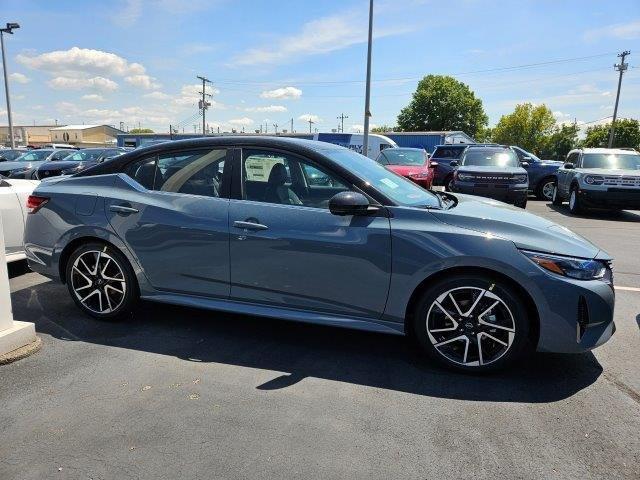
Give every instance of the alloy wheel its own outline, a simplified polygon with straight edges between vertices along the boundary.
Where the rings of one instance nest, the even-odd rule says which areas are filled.
[[[573,189],[570,194],[569,203],[570,210],[572,210],[572,212],[575,208],[576,200],[576,193],[575,189]]]
[[[488,365],[503,357],[511,348],[516,334],[515,321],[511,312],[504,300],[490,290],[471,286],[465,286],[448,290],[437,297],[429,307],[426,318],[426,327],[429,340],[437,352],[450,362],[468,367],[474,367]]]
[[[71,287],[76,297],[83,306],[92,312],[98,314],[107,314],[115,311],[121,306],[126,297],[127,285],[123,270],[116,260],[104,251],[96,250],[89,250],[76,257],[71,270]]]
[[[555,182],[553,181],[548,181],[543,185],[541,190],[544,198],[547,200],[552,200],[554,195],[555,186]]]

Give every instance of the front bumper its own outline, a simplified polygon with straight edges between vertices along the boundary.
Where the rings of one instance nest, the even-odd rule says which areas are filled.
[[[461,182],[457,179],[453,184],[453,192],[480,196],[494,199],[508,203],[515,204],[524,202],[528,195],[528,184],[496,184],[468,182]]]
[[[640,189],[636,189],[614,188],[610,187],[606,190],[594,190],[582,188],[578,190],[579,199],[587,206],[607,208],[630,209],[640,209]]]

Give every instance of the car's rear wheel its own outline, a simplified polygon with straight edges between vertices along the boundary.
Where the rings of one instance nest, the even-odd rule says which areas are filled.
[[[424,292],[413,313],[413,333],[415,338],[429,356],[446,367],[457,370],[481,372],[499,369],[513,363],[525,351],[529,341],[529,321],[526,308],[521,298],[510,286],[501,281],[482,276],[470,275],[462,275],[439,281]]]
[[[135,276],[127,259],[117,250],[105,244],[92,242],[80,246],[71,254],[66,267],[66,278],[69,291],[76,305],[87,314],[95,318],[105,320],[116,320],[122,318],[131,311],[137,299],[137,286]]]
[[[569,199],[569,207],[570,213],[577,215],[583,212],[582,203],[578,194],[578,188],[575,184],[571,189]]]
[[[535,193],[536,197],[540,200],[552,201],[554,193],[555,185],[555,181],[553,177],[549,177],[544,179],[540,182],[536,188]]]
[[[552,198],[552,204],[556,206],[561,206],[563,202],[558,189],[558,185],[554,183],[554,186]]]

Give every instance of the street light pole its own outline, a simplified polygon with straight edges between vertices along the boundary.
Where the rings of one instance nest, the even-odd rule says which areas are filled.
[[[16,23],[7,23],[5,28],[0,28],[0,43],[2,54],[2,58],[4,78],[7,110],[10,141],[10,145],[12,149],[15,148],[14,134],[13,129],[11,110],[10,99],[8,75],[4,45],[4,33],[13,34],[13,30],[21,27]]]
[[[615,103],[614,111],[611,125],[610,134],[608,144],[608,148],[612,148],[614,136],[615,124],[617,116],[618,106],[620,94],[622,78],[624,71],[626,71],[628,64],[625,63],[625,58],[632,52],[628,51],[625,51],[617,55],[621,58],[621,63],[613,66],[619,71],[619,78]]]
[[[368,45],[367,58],[367,72],[366,83],[365,102],[364,125],[363,150],[362,154],[368,157],[369,129],[369,120],[371,115],[370,110],[370,98],[371,76],[371,66],[372,44],[373,13],[373,0],[370,0],[369,11]]]

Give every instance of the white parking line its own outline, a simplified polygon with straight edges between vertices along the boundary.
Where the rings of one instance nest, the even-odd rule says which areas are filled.
[[[629,291],[640,292],[640,288],[632,287],[615,286],[614,288],[617,290]]]

